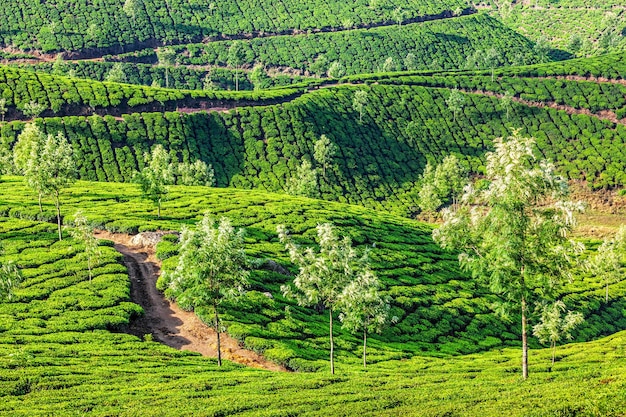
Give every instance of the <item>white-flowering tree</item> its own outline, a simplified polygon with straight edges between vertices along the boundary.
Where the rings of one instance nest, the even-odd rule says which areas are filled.
[[[175,65],[176,61],[176,51],[172,48],[166,47],[156,49],[156,53],[158,61],[158,65],[165,69],[165,77],[166,85],[165,83],[166,88],[169,88],[169,68],[174,65]]]
[[[236,91],[239,91],[239,71],[240,67],[244,64],[246,56],[245,57],[245,52],[243,47],[243,43],[236,41],[233,42],[228,51],[227,64],[231,67],[235,69]]]
[[[328,310],[329,320],[330,360],[331,374],[334,374],[333,315],[347,285],[367,271],[367,257],[358,253],[353,247],[349,237],[339,238],[332,224],[326,223],[317,226],[317,237],[319,249],[298,247],[289,236],[285,227],[281,225],[277,229],[279,238],[289,253],[291,261],[299,267],[299,272],[292,284],[280,287],[286,297],[295,299],[302,306],[322,306]]]
[[[363,90],[358,90],[354,93],[352,105],[353,109],[359,113],[359,122],[362,122],[362,116],[366,105],[368,101],[367,92]]]
[[[465,98],[463,94],[456,88],[449,91],[451,92],[446,100],[446,103],[449,109],[453,114],[453,120],[456,121],[457,112],[461,111],[465,103]]]
[[[44,134],[35,123],[28,123],[18,136],[17,141],[13,149],[14,164],[18,172],[24,176],[24,179],[29,188],[33,189],[38,195],[38,200],[40,213],[43,213],[42,204],[42,198],[44,194],[44,177],[43,173],[39,168],[38,158],[46,138]]]
[[[135,20],[137,16],[141,9],[141,0],[125,0],[123,6],[123,10],[125,14],[133,20]]]
[[[62,240],[61,207],[60,192],[75,182],[76,178],[76,172],[73,148],[63,134],[59,132],[56,136],[49,135],[44,143],[38,159],[38,167],[42,181],[42,186],[43,194],[52,196],[56,209],[59,240]]]
[[[626,226],[622,225],[616,234],[612,239],[606,240],[599,246],[595,255],[590,260],[588,266],[592,273],[601,278],[605,285],[605,302],[609,303],[609,286],[622,280],[625,274],[622,264],[626,257]]]
[[[509,120],[509,115],[511,108],[513,99],[513,95],[510,91],[506,91],[502,97],[501,96],[500,103],[501,107],[505,110],[506,114],[506,119]]]
[[[419,206],[422,211],[429,213],[435,212],[438,209],[447,201],[451,201],[454,209],[456,208],[460,197],[469,181],[467,172],[461,164],[459,159],[453,155],[449,155],[434,169],[429,162],[426,166],[420,180],[421,184],[419,195]]]
[[[42,113],[46,110],[46,106],[35,101],[31,101],[23,105],[22,109],[22,113],[27,117],[36,118]]]
[[[339,150],[337,145],[330,141],[330,139],[324,134],[322,134],[319,139],[315,142],[314,147],[314,158],[317,163],[322,167],[323,176],[326,177],[326,170],[332,165],[333,159]]]
[[[127,83],[127,78],[125,73],[123,64],[118,62],[113,64],[113,65],[107,74],[105,78],[106,81],[120,83]]]
[[[80,210],[74,215],[73,227],[70,231],[70,235],[84,246],[84,251],[82,254],[87,261],[89,281],[91,282],[92,278],[92,271],[93,267],[98,261],[102,255],[102,253],[99,247],[98,240],[93,234],[93,228],[89,225],[87,219]]]
[[[197,160],[192,163],[180,163],[177,167],[177,173],[179,176],[179,184],[191,186],[205,186],[212,187],[215,183],[215,176],[214,171],[211,165],[207,165],[203,160]]]
[[[176,299],[181,308],[198,310],[203,309],[213,316],[211,327],[215,330],[217,337],[218,366],[221,366],[221,344],[220,335],[223,330],[220,318],[221,310],[225,301],[233,299],[241,295],[248,284],[247,258],[243,246],[245,233],[243,229],[235,229],[227,218],[222,218],[218,223],[206,213],[202,220],[197,224],[195,229],[184,228],[181,233],[178,263],[174,271],[166,274],[165,280],[170,284],[165,294]]]
[[[309,160],[303,157],[301,164],[298,167],[296,172],[287,182],[287,193],[291,195],[314,198],[318,196],[318,178],[317,169],[314,168]]]
[[[157,206],[157,214],[160,218],[162,200],[167,194],[169,190],[169,185],[173,184],[174,180],[174,167],[171,161],[170,154],[164,149],[162,145],[156,145],[150,154],[146,153],[144,155],[146,165],[143,170],[135,175],[134,181],[139,184],[143,196],[154,202]]]
[[[330,65],[328,69],[327,74],[329,78],[337,79],[342,77],[346,74],[346,69],[344,65],[339,61],[333,61]]]
[[[443,209],[444,224],[433,232],[433,238],[442,247],[460,252],[459,259],[460,265],[499,297],[501,313],[517,312],[520,318],[522,343],[522,374],[525,380],[528,375],[528,349],[527,334],[529,307],[533,303],[550,301],[553,293],[565,281],[571,279],[571,270],[575,263],[575,255],[582,251],[582,245],[567,238],[575,222],[574,212],[582,209],[581,205],[560,200],[567,195],[567,182],[555,174],[553,165],[545,160],[537,161],[533,152],[535,139],[521,137],[517,131],[506,140],[499,138],[494,141],[494,151],[486,154],[486,178],[489,182],[488,187],[480,190],[468,186],[456,210]]]
[[[390,308],[389,299],[380,293],[381,284],[375,273],[369,269],[366,262],[363,267],[357,274],[354,280],[346,285],[339,298],[339,306],[341,313],[339,317],[343,327],[352,332],[362,332],[363,336],[363,367],[365,368],[367,363],[366,359],[367,355],[367,336],[373,332],[380,333],[388,322],[388,317]]]
[[[556,350],[556,344],[564,338],[570,340],[572,339],[571,331],[585,321],[583,315],[579,312],[566,311],[566,305],[560,300],[553,303],[545,303],[539,307],[540,311],[540,322],[533,327],[533,334],[543,344],[549,343],[552,353],[552,364],[555,364]]]

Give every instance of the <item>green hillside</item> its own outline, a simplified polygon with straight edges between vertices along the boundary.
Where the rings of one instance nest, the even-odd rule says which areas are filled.
[[[194,0],[169,0],[165,2],[158,0],[129,1],[105,0],[94,5],[83,2],[78,3],[66,0],[51,2],[41,2],[37,0],[22,0],[18,2],[5,2],[0,10],[0,19],[3,23],[2,44],[24,50],[39,49],[45,52],[56,51],[81,51],[94,48],[123,52],[127,48],[133,49],[136,45],[156,46],[166,43],[183,43],[198,42],[207,37],[218,37],[261,32],[279,33],[290,30],[301,31],[342,27],[348,19],[354,26],[395,21],[394,9],[400,8],[403,20],[464,10],[469,7],[465,1],[457,0],[434,1],[424,0],[374,2],[363,0],[351,3],[332,1],[283,1],[217,0],[213,2]]]
[[[286,68],[307,74],[325,75],[332,62],[337,61],[342,63],[347,74],[393,71],[404,69],[457,69],[465,67],[469,58],[478,50],[485,51],[494,48],[498,53],[495,66],[538,63],[541,58],[533,48],[532,42],[507,28],[498,21],[484,14],[449,19],[398,26],[394,25],[369,29],[358,29],[308,35],[282,36],[236,41],[241,44],[245,56],[244,63],[251,67],[256,61],[270,67]],[[229,51],[234,41],[221,41],[202,44],[193,44],[174,47],[177,52],[176,63],[186,65],[226,66],[229,62]],[[121,56],[122,60],[137,60],[156,63],[156,54],[152,49]],[[411,60],[407,60],[408,53],[415,57]],[[391,64],[384,64],[391,57]]]
[[[417,352],[441,355],[466,352],[515,344],[506,324],[487,313],[487,303],[469,282],[456,272],[455,255],[443,253],[429,241],[427,226],[356,207],[255,192],[176,187],[164,207],[164,219],[156,221],[152,208],[129,185],[80,183],[63,195],[65,214],[82,207],[90,221],[113,230],[175,228],[190,222],[208,207],[215,215],[227,215],[249,231],[245,250],[256,259],[275,259],[282,263],[286,257],[275,237],[275,223],[283,222],[293,229],[301,242],[309,242],[314,226],[320,221],[332,220],[360,246],[376,244],[371,255],[393,301],[393,314],[401,314],[401,322],[371,341],[371,364],[366,372],[358,370],[358,338],[338,331],[338,375],[270,373],[229,364],[219,370],[211,360],[115,332],[140,310],[128,301],[129,287],[117,254],[103,242],[104,257],[100,261],[89,284],[80,245],[70,239],[56,243],[54,224],[0,217],[0,228],[5,253],[2,258],[15,260],[23,269],[26,279],[11,301],[1,304],[0,371],[1,412],[13,415],[78,414],[109,415],[285,415],[354,415],[499,415],[504,411],[512,415],[618,415],[623,406],[624,368],[623,332],[595,342],[559,347],[557,364],[550,366],[550,351],[532,350],[532,381],[522,384],[517,378],[519,350],[509,348],[455,358],[411,357]],[[285,317],[285,301],[276,288],[289,277],[261,269],[253,271],[252,286],[241,309],[227,318],[229,332],[254,349],[264,350],[267,356],[303,369],[324,368],[327,348],[322,315],[290,304],[289,317]],[[567,301],[583,310],[588,320],[578,337],[596,337],[598,327],[612,333],[625,325],[623,296],[626,292],[625,282],[613,286],[610,306],[602,305],[602,283],[579,281]],[[22,186],[19,178],[8,178],[0,186],[4,197],[0,212],[14,216],[37,215],[36,198]],[[261,295],[260,291],[271,291],[273,300]]]

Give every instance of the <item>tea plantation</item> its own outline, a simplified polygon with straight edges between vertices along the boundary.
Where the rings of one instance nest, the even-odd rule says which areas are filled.
[[[116,332],[141,310],[129,301],[129,286],[117,254],[107,245],[90,284],[80,254],[81,246],[71,240],[55,242],[55,225],[24,219],[39,216],[36,199],[17,177],[8,177],[0,186],[4,197],[0,206],[1,220],[4,259],[12,259],[22,266],[26,280],[12,300],[0,306],[3,331],[0,341],[3,403],[0,410],[14,414],[79,413],[133,415],[170,414],[235,415],[314,415],[332,410],[333,414],[414,415],[493,413],[505,409],[516,415],[555,413],[574,410],[582,415],[617,412],[623,404],[623,397],[614,395],[625,384],[619,372],[625,360],[621,333],[599,341],[559,348],[557,365],[550,367],[549,351],[533,350],[531,370],[536,374],[529,386],[518,381],[518,351],[503,347],[516,344],[516,329],[488,314],[488,299],[457,270],[455,255],[441,252],[430,240],[428,226],[353,206],[247,191],[176,187],[163,208],[164,218],[156,220],[152,206],[139,198],[134,186],[81,182],[63,195],[65,214],[81,207],[92,224],[114,231],[162,229],[176,230],[194,221],[206,209],[219,216],[225,214],[247,230],[246,253],[258,260],[245,301],[226,318],[230,334],[272,359],[302,371],[326,368],[327,346],[323,315],[299,307],[281,297],[278,286],[290,277],[263,269],[263,260],[273,259],[292,269],[275,235],[275,224],[285,223],[303,244],[311,242],[316,223],[332,220],[361,247],[370,246],[376,272],[381,276],[400,322],[371,340],[371,365],[366,373],[358,370],[359,340],[343,330],[338,332],[338,375],[274,374],[233,365],[217,369],[212,361]],[[626,325],[623,301],[626,282],[612,286],[611,304],[604,306],[602,282],[577,281],[567,299],[588,317],[576,338],[583,341],[616,331]],[[433,357],[499,348],[479,355],[442,359]],[[166,240],[158,251],[164,258],[171,252]],[[492,390],[496,387],[502,402],[494,403]],[[513,401],[511,395],[521,395],[530,402]],[[265,290],[275,295],[271,300],[261,294]],[[53,216],[47,203],[43,216]],[[468,377],[472,382],[472,390],[466,391]],[[600,361],[591,366],[590,356]],[[610,358],[611,368],[603,361]]]

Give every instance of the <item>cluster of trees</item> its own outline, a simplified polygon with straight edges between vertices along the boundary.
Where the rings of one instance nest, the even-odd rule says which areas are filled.
[[[140,172],[136,172],[134,176],[134,181],[138,184],[143,195],[157,205],[157,216],[160,217],[161,213],[161,203],[169,191],[169,185],[176,184],[191,186],[215,186],[213,167],[198,159],[192,163],[184,162],[178,162],[176,155],[166,151],[162,145],[158,144],[152,149],[151,153],[144,153],[144,167]]]
[[[161,44],[198,42],[209,36],[229,36],[255,32],[271,32],[278,33],[291,30],[312,30],[331,27],[342,28],[347,20],[353,23],[349,26],[367,24],[373,22],[395,22],[398,18],[394,8],[363,1],[350,5],[337,1],[327,1],[317,0],[304,3],[294,0],[285,1],[278,6],[270,1],[221,2],[217,4],[212,2],[201,8],[192,0],[170,0],[166,3],[156,0],[129,0],[103,3],[94,8],[86,4],[77,4],[69,0],[59,0],[53,4],[32,2],[8,4],[0,13],[4,29],[0,39],[3,45],[28,50],[35,48],[46,52],[57,51],[78,51],[90,48],[108,48],[155,41]],[[467,4],[459,0],[410,0],[403,9],[403,18],[407,19],[428,15],[437,15],[443,12],[466,8]]]
[[[380,293],[381,285],[377,277],[370,267],[367,253],[359,254],[353,247],[349,237],[340,238],[331,223],[317,225],[317,238],[319,249],[298,247],[289,236],[285,227],[281,225],[277,229],[280,241],[284,244],[292,262],[299,267],[299,271],[292,284],[280,287],[286,297],[295,299],[299,305],[312,307],[320,306],[328,310],[329,321],[330,367],[331,374],[334,374],[333,314],[339,312],[343,326],[354,332],[363,332],[363,366],[366,367],[367,342],[368,332],[380,332],[388,321],[389,309],[389,299]]]
[[[477,15],[454,19],[395,27],[384,27],[337,32],[321,33],[304,36],[259,38],[242,41],[225,41],[172,47],[178,52],[178,63],[186,65],[215,65],[232,67],[232,46],[237,45],[242,62],[250,67],[257,61],[271,67],[287,67],[322,76],[334,73],[333,65],[343,65],[346,74],[432,69],[457,69],[465,67],[467,60],[476,54],[476,50],[493,50],[501,51],[493,61],[493,67],[515,63],[533,64],[539,61],[531,43],[525,38],[508,29],[487,15]]]
[[[55,135],[43,133],[36,124],[27,124],[23,131],[19,136],[13,152],[14,160],[14,165],[18,172],[23,175],[26,183],[38,195],[40,212],[42,212],[42,197],[51,196],[55,204],[57,220],[59,241],[62,241],[62,224],[60,192],[71,185],[76,179],[76,173],[74,163],[74,151],[64,134],[59,132]]]

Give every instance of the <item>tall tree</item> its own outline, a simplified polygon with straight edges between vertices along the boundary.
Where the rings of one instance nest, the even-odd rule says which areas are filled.
[[[622,225],[616,234],[612,239],[606,240],[599,246],[596,253],[591,259],[588,266],[592,273],[601,278],[605,285],[605,303],[609,302],[609,285],[621,281],[624,277],[624,271],[622,266],[622,262],[626,256],[626,226]]]
[[[235,69],[236,91],[239,91],[239,70],[245,61],[245,52],[243,47],[243,43],[239,41],[234,41],[231,45],[228,51],[227,64]]]
[[[1,121],[3,122],[5,121],[5,117],[8,110],[7,106],[7,102],[6,98],[0,98],[0,111]]]
[[[142,171],[135,174],[134,181],[139,184],[143,196],[154,202],[157,206],[157,214],[160,218],[162,200],[169,191],[168,185],[174,184],[174,167],[171,161],[170,155],[160,144],[155,146],[150,154],[145,153],[144,158],[146,165]]]
[[[29,188],[33,189],[38,194],[39,212],[43,213],[42,204],[42,200],[45,190],[45,176],[40,167],[38,159],[46,139],[46,137],[35,123],[28,123],[18,136],[17,141],[13,149],[14,164],[18,172],[24,176],[24,179]]]
[[[191,186],[207,186],[209,187],[214,186],[215,182],[214,176],[214,171],[211,165],[207,165],[203,160],[197,160],[192,163],[182,163],[178,164],[177,171],[179,178],[179,184]]]
[[[169,88],[169,68],[176,63],[176,51],[169,47],[165,47],[159,48],[156,51],[158,61],[158,65],[165,68],[166,88]]]
[[[248,284],[247,260],[243,246],[244,240],[244,230],[234,228],[228,219],[224,218],[217,222],[206,213],[202,220],[197,224],[195,229],[184,228],[181,233],[178,263],[174,271],[166,275],[165,279],[169,284],[166,294],[176,299],[179,305],[186,309],[208,309],[213,318],[210,326],[215,330],[217,337],[218,365],[222,366],[221,353],[221,337],[222,327],[220,315],[225,301],[232,300],[240,295]]]
[[[319,139],[315,142],[314,147],[314,158],[317,163],[322,167],[323,176],[326,177],[326,171],[332,164],[334,156],[338,153],[338,149],[337,145],[330,141],[330,139],[324,134],[322,134]]]
[[[566,311],[566,306],[562,301],[558,300],[553,303],[545,303],[539,307],[540,313],[540,322],[533,327],[533,335],[538,338],[541,343],[549,343],[552,354],[552,364],[555,364],[556,350],[556,344],[563,338],[570,340],[572,339],[571,331],[585,321],[583,315],[579,312]],[[566,312],[564,316],[562,314]]]
[[[500,104],[503,109],[505,110],[506,114],[506,119],[509,120],[509,115],[513,99],[513,96],[511,92],[507,90],[504,94],[500,100]]]
[[[89,281],[92,282],[92,271],[93,267],[98,261],[102,255],[102,253],[99,247],[98,240],[93,234],[93,228],[89,225],[87,219],[80,210],[74,215],[73,227],[70,231],[70,235],[84,246],[84,251],[82,255],[87,259]]]
[[[301,163],[298,167],[296,172],[287,182],[287,193],[291,195],[307,197],[313,198],[318,196],[318,177],[317,170],[314,168],[309,160],[303,158]]]
[[[534,302],[544,302],[551,299],[556,288],[571,277],[571,269],[575,260],[573,256],[582,250],[581,244],[569,240],[567,236],[574,224],[574,212],[582,209],[580,204],[562,201],[567,192],[567,182],[555,174],[553,165],[545,160],[537,161],[533,155],[534,139],[521,137],[517,131],[507,140],[500,138],[494,140],[495,151],[486,154],[486,178],[489,182],[488,187],[478,190],[469,186],[462,197],[460,206],[455,209],[443,209],[444,224],[433,232],[433,239],[444,248],[461,251],[459,258],[461,266],[499,297],[501,313],[515,311],[520,314],[522,345],[522,375],[525,380],[528,376],[528,360],[527,323],[530,305]]]
[[[366,368],[367,360],[367,335],[373,332],[380,333],[388,321],[390,306],[388,297],[383,296],[380,291],[381,285],[377,276],[369,269],[369,265],[365,264],[362,270],[360,270],[354,280],[345,287],[340,297],[339,305],[342,312],[339,317],[343,327],[352,332],[357,332],[362,331],[363,337],[363,367]]]
[[[39,158],[38,168],[43,180],[43,194],[52,196],[56,209],[59,241],[62,240],[61,202],[60,197],[60,191],[72,184],[76,179],[76,172],[73,148],[63,134],[60,132],[55,136],[49,134],[43,146]]]
[[[353,109],[359,113],[359,122],[362,122],[362,116],[366,105],[368,101],[367,92],[363,90],[358,90],[354,93],[352,105]]]
[[[419,66],[419,62],[415,54],[408,52],[404,60],[404,65],[407,70],[412,71],[416,70]]]
[[[457,157],[453,155],[448,155],[443,161],[434,168],[428,163],[420,179],[421,186],[419,194],[419,206],[421,210],[430,214],[436,211],[445,203],[450,201],[455,208],[458,203],[459,199],[469,181],[467,173]]]
[[[315,306],[320,305],[328,309],[329,325],[330,359],[331,374],[334,374],[333,314],[336,306],[340,301],[344,290],[348,284],[367,271],[366,262],[367,257],[359,254],[352,246],[350,238],[346,236],[340,239],[331,223],[317,225],[317,238],[319,247],[317,251],[311,247],[304,249],[297,246],[289,236],[285,227],[281,225],[277,229],[280,240],[285,246],[290,256],[291,261],[299,267],[299,272],[292,284],[280,287],[286,297],[293,298],[302,306]]]
[[[446,103],[449,109],[449,110],[453,112],[453,120],[456,121],[456,116],[459,111],[463,108],[465,102],[465,98],[463,94],[456,88],[449,91],[451,92],[446,100]]]
[[[141,0],[125,0],[124,2],[123,9],[124,13],[134,21],[140,11],[141,7]]]
[[[124,64],[119,62],[118,62],[113,64],[113,65],[107,74],[105,78],[106,81],[120,83],[127,83],[127,78],[124,69]]]

